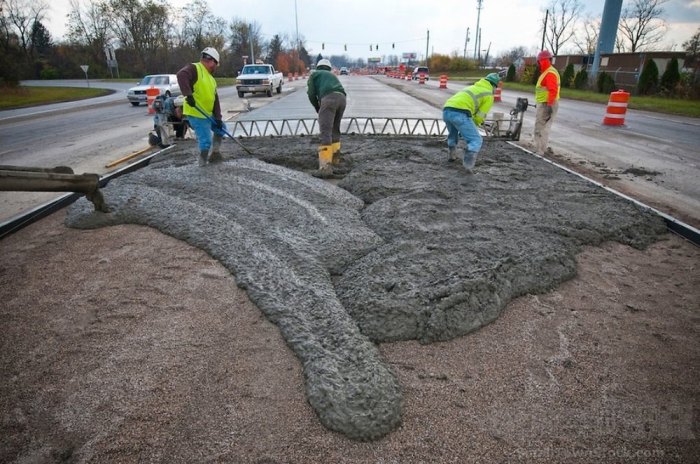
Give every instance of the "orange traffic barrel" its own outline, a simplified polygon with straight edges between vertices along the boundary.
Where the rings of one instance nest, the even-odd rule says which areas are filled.
[[[502,82],[499,81],[494,93],[494,102],[501,102],[502,100]]]
[[[439,82],[439,88],[442,89],[447,89],[447,84],[448,76],[443,74],[444,75],[440,75]]]
[[[300,73],[296,72],[294,74],[294,80],[298,80],[299,78],[299,74]]]
[[[287,76],[288,78],[288,82],[294,81],[293,80],[293,76],[291,72],[288,72]]]
[[[147,99],[148,113],[149,114],[153,114],[155,113],[155,109],[153,108],[153,104],[156,98],[156,97],[160,95],[160,91],[158,88],[152,87],[146,90]]]
[[[405,77],[405,80],[411,80],[412,78],[410,73],[407,73]]]
[[[420,73],[419,76],[419,84],[425,84],[425,75],[424,73]]]
[[[624,120],[628,104],[630,93],[622,89],[615,92],[611,92],[605,116],[603,120],[603,124],[617,126],[624,125]]]

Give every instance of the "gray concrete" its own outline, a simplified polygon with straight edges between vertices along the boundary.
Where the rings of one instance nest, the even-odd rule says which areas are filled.
[[[467,175],[459,163],[447,163],[444,143],[434,138],[357,137],[343,138],[344,160],[337,170],[339,187],[308,175],[317,167],[316,140],[309,138],[262,138],[245,141],[260,160],[242,159],[244,152],[232,142],[224,145],[226,162],[197,168],[194,144],[185,144],[150,167],[111,182],[103,192],[114,213],[95,213],[90,203],[81,200],[70,208],[66,224],[83,229],[122,223],[146,224],[202,249],[225,265],[270,320],[275,322],[304,367],[308,399],[324,425],[355,439],[376,439],[394,429],[401,421],[401,391],[395,376],[383,362],[371,341],[416,339],[424,343],[460,336],[493,321],[512,298],[528,293],[545,291],[576,274],[575,256],[582,246],[613,240],[643,248],[666,230],[659,217],[504,143],[491,144],[480,154],[474,175]]]

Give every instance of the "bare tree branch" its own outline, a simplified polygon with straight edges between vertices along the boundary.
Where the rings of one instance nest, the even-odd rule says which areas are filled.
[[[546,41],[552,54],[556,55],[564,44],[565,44],[574,36],[575,30],[574,26],[582,11],[583,7],[579,0],[552,0],[549,6],[549,18],[545,26],[546,30]]]
[[[619,26],[619,31],[622,35],[622,39],[629,48],[631,52],[641,51],[647,49],[651,49],[663,39],[667,30],[667,26],[662,17],[664,13],[663,5],[669,0],[634,0],[632,4],[627,6],[623,9]]]
[[[574,43],[578,51],[582,54],[594,54],[596,48],[601,24],[601,20],[598,18],[592,18],[591,16],[587,16],[584,20],[574,39]]]

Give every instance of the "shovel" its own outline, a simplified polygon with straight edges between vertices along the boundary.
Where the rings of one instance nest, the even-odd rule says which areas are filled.
[[[253,156],[256,156],[248,149],[238,140],[225,130],[226,129],[220,128],[222,129],[216,129],[236,142],[244,151]],[[211,124],[215,125],[216,123],[213,117],[206,114],[198,105],[194,105],[194,108],[202,114]]]

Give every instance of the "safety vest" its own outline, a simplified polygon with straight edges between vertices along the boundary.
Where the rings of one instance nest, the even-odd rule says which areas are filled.
[[[545,77],[548,73],[552,73],[556,76],[557,84],[557,92],[556,96],[555,101],[560,99],[560,90],[561,86],[560,81],[560,76],[558,72],[554,67],[550,65],[539,77],[536,84],[535,95],[535,99],[537,103],[545,103],[548,101],[549,91],[547,87],[542,86],[542,82]]]
[[[193,63],[197,71],[197,80],[193,86],[193,96],[198,107],[206,113],[209,117],[213,116],[213,111],[217,85],[214,78],[204,66],[203,63]],[[191,106],[185,101],[183,105],[183,114],[200,118],[204,118],[201,112]]]
[[[494,88],[490,82],[484,79],[481,79],[473,85],[465,88],[448,99],[444,104],[444,108],[453,108],[467,110],[470,112],[475,123],[479,125],[483,122],[494,101]]]

